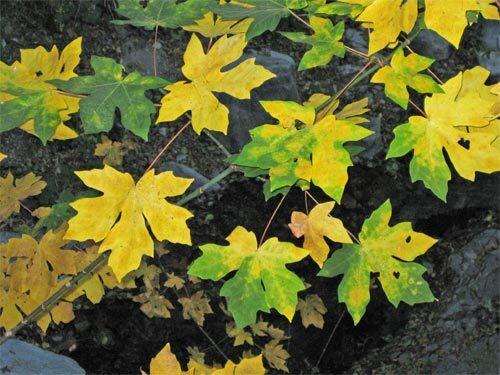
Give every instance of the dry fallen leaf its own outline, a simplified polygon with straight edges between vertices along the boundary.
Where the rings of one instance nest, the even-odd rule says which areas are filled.
[[[324,324],[324,320],[323,316],[327,311],[327,310],[321,298],[316,294],[308,294],[305,299],[299,299],[297,310],[301,315],[302,323],[306,329],[309,325],[313,325],[318,328],[322,330]]]
[[[209,299],[205,297],[203,291],[198,291],[189,298],[187,297],[179,298],[178,301],[183,307],[183,319],[193,319],[198,325],[203,326],[205,319],[205,314],[213,313],[212,309],[209,303]]]

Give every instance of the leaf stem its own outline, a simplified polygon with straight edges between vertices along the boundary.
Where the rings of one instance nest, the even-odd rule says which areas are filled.
[[[77,98],[85,98],[89,95],[78,94],[64,91],[56,89],[57,90],[53,90],[57,93],[65,96]]]
[[[289,192],[285,193],[279,202],[267,223],[265,228],[263,232],[259,241],[259,247],[261,246],[266,235],[273,220],[280,208],[288,194],[288,193]]]
[[[158,24],[156,24],[154,33],[153,48],[153,66],[154,76],[157,76],[157,47],[158,29]]]
[[[150,170],[167,150],[170,146],[175,140],[175,139],[179,137],[182,132],[191,124],[191,119],[184,124],[181,128],[167,143],[157,155],[155,158],[148,167],[145,172],[146,173]]]
[[[320,364],[332,339],[341,321],[345,314],[345,309],[344,309],[336,323],[321,353],[321,354],[316,363],[315,368],[318,368],[319,364]]]

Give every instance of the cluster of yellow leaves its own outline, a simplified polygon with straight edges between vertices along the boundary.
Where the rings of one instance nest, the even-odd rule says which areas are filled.
[[[175,120],[187,111],[192,111],[192,127],[199,135],[204,128],[222,132],[226,135],[229,122],[228,115],[230,110],[215,97],[214,92],[223,92],[239,99],[250,99],[250,91],[276,75],[261,66],[255,64],[255,58],[247,59],[231,69],[225,71],[221,70],[241,57],[246,46],[245,35],[239,34],[231,37],[223,36],[205,53],[201,42],[197,36],[193,34],[184,54],[184,65],[181,72],[192,82],[181,81],[164,88],[170,92],[163,97],[157,122],[166,122]]]
[[[190,232],[185,221],[193,216],[188,210],[167,202],[164,198],[183,194],[193,180],[174,176],[170,171],[155,175],[154,169],[149,171],[135,184],[131,174],[120,172],[106,165],[103,169],[75,172],[87,186],[103,192],[102,196],[95,198],[86,198],[78,200],[70,205],[79,213],[69,221],[69,228],[65,238],[79,241],[92,240],[96,242],[104,241],[100,244],[99,252],[111,251],[108,263],[116,275],[118,280],[122,280],[125,275],[139,267],[143,255],[154,256],[154,244],[146,225],[146,218],[155,237],[160,241],[168,240],[172,242],[190,245],[191,241]],[[95,207],[100,207],[99,215],[96,215]]]
[[[175,309],[173,305],[165,296],[160,293],[160,277],[162,270],[154,265],[146,265],[143,263],[140,269],[135,272],[137,275],[142,277],[146,290],[142,293],[133,297],[133,301],[141,304],[140,308],[143,313],[150,318],[157,317],[168,318],[172,317],[169,310]]]
[[[101,135],[101,143],[97,144],[94,153],[95,156],[103,157],[103,163],[110,166],[121,166],[123,162],[123,157],[128,154],[129,150],[135,150],[137,147],[136,143],[130,139],[124,140],[123,142],[113,141],[109,139],[106,135]]]
[[[4,178],[0,177],[0,223],[7,219],[11,214],[19,212],[21,206],[20,202],[29,197],[39,195],[46,186],[47,184],[40,179],[42,178],[30,173],[21,178],[14,180],[14,176],[10,173]]]
[[[20,238],[11,239],[8,243],[0,246],[1,263],[0,282],[0,306],[2,310],[0,317],[0,326],[8,330],[23,320],[21,312],[28,315],[67,282],[66,276],[74,275],[94,260],[97,255],[95,248],[82,252],[64,249],[68,242],[63,239],[66,228],[62,227],[57,231],[48,231],[38,243],[32,236],[24,235]],[[57,324],[61,322],[67,323],[74,318],[71,301],[85,293],[92,303],[98,303],[104,294],[104,286],[111,288],[116,286],[125,287],[135,287],[134,281],[126,280],[120,285],[108,267],[104,267],[94,274],[90,274],[79,283],[77,287],[61,301],[37,320],[38,326],[45,332],[51,321]]]
[[[0,61],[0,81],[2,81],[0,92],[0,102],[4,103],[17,98],[16,92],[41,92],[45,95],[43,103],[36,103],[41,105],[40,111],[44,111],[44,107],[59,112],[60,120],[53,130],[41,130],[42,127],[48,126],[48,124],[36,124],[34,119],[38,116],[31,114],[31,119],[19,126],[24,130],[32,134],[44,132],[53,133],[50,139],[68,140],[79,136],[76,132],[63,123],[69,119],[70,115],[78,111],[80,98],[60,94],[54,85],[48,82],[55,79],[66,80],[78,76],[73,71],[79,63],[80,59],[82,38],[79,37],[67,45],[59,55],[58,47],[54,45],[50,51],[40,46],[34,49],[21,49],[21,58],[10,66]],[[33,103],[26,102],[26,106],[33,106]],[[25,111],[37,111],[34,107]]]
[[[330,216],[330,214],[336,202],[332,201],[316,205],[308,215],[302,212],[294,211],[291,216],[291,222],[289,226],[295,237],[299,238],[304,237],[304,241],[303,248],[309,251],[312,259],[321,267],[327,258],[330,250],[324,238],[324,236],[335,242],[344,243],[353,243],[341,220]]]
[[[225,375],[258,375],[266,373],[262,361],[262,355],[250,358],[243,358],[238,364],[228,361],[222,369],[211,368],[201,364],[191,359],[188,364],[188,370],[184,371],[174,355],[171,351],[169,343],[151,360],[150,367],[150,375],[157,375],[200,374]]]

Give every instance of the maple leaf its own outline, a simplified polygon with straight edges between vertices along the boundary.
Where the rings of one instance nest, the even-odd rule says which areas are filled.
[[[47,185],[41,178],[32,173],[29,173],[23,177],[14,180],[14,176],[9,172],[5,178],[0,177],[0,222],[2,222],[8,218],[11,214],[20,212],[20,201],[21,201],[29,197],[39,195]]]
[[[40,46],[34,49],[21,49],[21,59],[9,66],[0,61],[0,132],[19,127],[39,137],[44,144],[51,139],[68,139],[77,137],[77,133],[63,123],[69,119],[71,114],[78,111],[79,98],[71,97],[57,92],[56,87],[49,82],[54,79],[67,80],[77,75],[73,71],[80,61],[81,46],[82,38],[79,37],[67,45],[60,55],[56,45],[49,51]]]
[[[313,47],[305,53],[300,62],[298,69],[300,71],[320,66],[327,65],[335,55],[336,56],[343,58],[345,54],[344,44],[340,41],[344,32],[344,22],[339,22],[334,26],[331,20],[319,17],[310,16],[310,25],[314,32],[313,35],[297,32],[279,32],[283,35],[294,42],[309,44]]]
[[[203,16],[209,9],[208,5],[210,4],[210,0],[190,0],[180,3],[176,3],[176,0],[148,0],[146,6],[143,6],[143,1],[139,0],[119,0],[118,7],[115,12],[129,20],[113,20],[112,23],[119,25],[123,25],[130,24],[137,27],[143,27],[147,29],[153,29],[157,27],[170,28],[177,28],[189,24]]]
[[[175,356],[171,351],[170,345],[168,342],[163,349],[151,360],[150,367],[150,375],[162,375],[167,374],[171,375],[186,374],[198,374],[227,375],[231,374],[236,375],[246,375],[250,374],[255,375],[262,375],[266,372],[262,362],[262,355],[250,358],[243,358],[238,364],[228,361],[223,369],[213,369],[192,360],[188,363],[188,371],[183,371]]]
[[[421,93],[441,93],[442,89],[430,76],[418,73],[421,71],[428,68],[435,60],[413,53],[407,56],[404,56],[403,48],[399,47],[392,56],[390,66],[384,66],[375,73],[371,80],[372,83],[383,83],[385,86],[385,94],[392,100],[405,109],[407,109],[409,98],[409,94],[406,85]]]
[[[0,318],[0,325],[7,329],[11,329],[23,319],[20,311],[27,315],[37,308],[60,287],[59,278],[63,275],[77,273],[76,263],[77,257],[76,252],[62,249],[67,242],[63,240],[64,230],[47,232],[38,243],[32,236],[24,235],[20,238],[10,239],[8,243],[0,246],[1,261],[2,269],[0,273],[2,278],[1,287],[1,293],[9,299],[1,299],[2,311]],[[57,323],[71,321],[74,317],[71,303],[63,301],[46,311],[37,321],[38,326],[45,332],[51,321]]]
[[[253,19],[246,33],[246,39],[249,40],[260,35],[266,31],[274,31],[277,27],[281,19],[290,16],[291,13],[287,7],[286,0],[246,0],[242,1],[238,0],[238,2],[234,4],[215,5],[211,7],[212,11],[216,13],[227,20],[241,20],[247,18]]]
[[[111,140],[105,135],[101,135],[101,143],[97,144],[94,153],[95,156],[99,156],[103,157],[103,163],[112,166],[121,166],[123,162],[123,156],[127,155],[129,150],[132,150],[136,148],[135,142],[129,141],[120,142]]]
[[[104,241],[100,244],[99,252],[111,251],[108,263],[120,282],[127,273],[138,268],[143,255],[154,256],[154,245],[151,236],[146,227],[145,217],[154,235],[159,241],[168,240],[176,243],[191,244],[190,233],[185,221],[193,216],[188,210],[165,201],[165,197],[175,196],[184,193],[193,180],[176,177],[169,171],[155,175],[154,170],[150,170],[135,184],[131,175],[127,173],[122,173],[107,165],[103,169],[75,172],[80,179],[88,186],[104,193],[96,198],[86,198],[78,200],[70,205],[78,212],[69,222],[69,228],[66,234],[65,238],[79,241],[92,240],[96,242]],[[99,215],[94,214],[96,206],[100,208]]]
[[[494,144],[500,134],[498,124],[498,96],[490,92],[491,87],[483,85],[489,74],[484,68],[476,67],[455,76],[442,85],[443,93],[439,93],[425,99],[426,117],[411,116],[408,123],[397,126],[394,130],[395,137],[390,145],[387,158],[402,156],[413,150],[413,157],[410,163],[410,174],[413,182],[420,180],[439,198],[446,202],[448,182],[451,178],[451,173],[444,156],[443,149],[447,152],[450,160],[459,175],[474,182],[476,172],[491,173],[500,170],[500,149]]]
[[[170,318],[171,316],[169,310],[174,308],[171,302],[157,291],[155,290],[149,290],[132,298],[134,302],[142,303],[140,309],[144,314],[150,318],[156,317],[165,318]]]
[[[344,302],[356,326],[364,314],[370,299],[370,277],[372,273],[378,273],[377,277],[389,301],[397,308],[401,301],[411,305],[418,303],[431,302],[435,300],[427,282],[423,279],[422,274],[426,271],[425,267],[412,261],[418,256],[423,254],[438,241],[424,234],[413,231],[411,223],[407,222],[400,223],[394,226],[389,226],[392,210],[391,203],[387,199],[364,223],[359,238],[360,244],[353,244],[345,245],[339,250],[334,252],[331,258],[326,261],[323,268],[317,275],[327,277],[333,277],[344,274],[338,289],[339,302]]]
[[[208,244],[200,247],[203,253],[190,267],[188,273],[205,279],[217,281],[233,270],[237,270],[236,274],[230,280],[225,282],[220,292],[221,296],[227,297],[229,309],[233,315],[237,328],[242,328],[256,321],[257,311],[269,312],[272,307],[280,313],[286,316],[288,320],[292,320],[297,302],[297,293],[305,288],[301,279],[286,268],[286,264],[298,262],[309,253],[289,243],[279,242],[277,238],[270,238],[258,248],[255,234],[238,225],[227,238],[229,246],[222,246],[214,244]]]
[[[418,15],[418,9],[417,0],[408,0],[404,2],[404,0],[373,0],[361,3],[366,7],[361,14],[355,20],[363,23],[363,26],[371,30],[369,40],[369,47],[368,54],[371,55],[386,47],[386,46],[395,42],[402,31],[408,34],[412,30]],[[354,1],[348,1],[343,1],[351,3]]]
[[[324,239],[326,237],[335,242],[346,243],[352,243],[348,233],[344,227],[342,221],[329,215],[336,203],[332,201],[316,205],[310,212],[308,216],[301,212],[294,211],[291,216],[291,222],[289,226],[295,237],[299,238],[304,236],[304,241],[303,248],[310,252],[311,258],[321,267],[328,256],[330,248]]]
[[[283,345],[279,343],[279,340],[272,340],[271,342],[267,343],[264,347],[263,351],[263,355],[266,360],[271,367],[288,373],[289,371],[286,365],[286,361],[290,358],[290,354],[284,349]]]
[[[467,16],[467,12],[472,11],[477,11],[482,12],[485,17],[489,18],[498,19],[498,10],[490,8],[489,4],[496,2],[492,0],[481,1],[483,0],[466,0],[445,2],[438,0],[425,0],[425,14],[424,19],[427,27],[435,31],[457,48],[458,48],[464,31],[468,24]],[[446,17],[446,22],[443,22],[443,17]]]
[[[348,15],[351,17],[356,17],[362,12],[364,8],[372,2],[372,0],[349,0],[337,1],[326,4],[326,0],[316,0],[315,3],[309,6],[308,10],[310,13],[332,15],[337,15],[341,16]]]
[[[6,158],[7,158],[7,155],[2,153],[0,153],[0,162]]]
[[[236,21],[224,21],[221,17],[217,17],[211,12],[207,12],[202,19],[196,20],[194,25],[183,26],[183,29],[187,31],[197,32],[202,35],[208,38],[215,38],[223,35],[236,34],[243,34],[247,32],[248,28],[252,22],[252,19],[245,19],[240,22]]]
[[[218,101],[212,92],[223,92],[239,99],[250,99],[250,91],[276,75],[261,66],[255,64],[255,58],[248,59],[229,70],[221,71],[224,67],[240,58],[246,45],[243,35],[236,35],[231,37],[223,36],[212,46],[208,53],[204,53],[202,44],[197,36],[193,34],[184,55],[185,64],[182,69],[184,76],[192,82],[181,81],[164,88],[170,92],[162,98],[160,111],[157,122],[173,121],[189,110],[192,114],[192,127],[198,135],[205,128],[222,132],[226,134],[229,123],[228,116],[229,112],[228,108]]]
[[[299,9],[303,9],[307,7],[309,2],[309,0],[285,0],[285,3],[288,9],[295,9],[293,10]]]
[[[250,130],[252,140],[242,150],[233,162],[237,165],[269,170],[271,192],[284,187],[298,183],[307,188],[308,182],[312,182],[327,194],[338,202],[340,202],[348,177],[347,168],[352,165],[351,157],[348,150],[344,147],[344,143],[362,139],[371,134],[372,132],[348,120],[339,120],[333,115],[327,115],[317,123],[298,129],[294,127],[285,128],[281,125],[264,125]],[[269,113],[274,117],[274,112]]]
[[[316,294],[308,294],[304,300],[300,298],[298,302],[297,309],[300,313],[303,326],[307,328],[308,326],[313,325],[318,328],[322,330],[324,324],[324,320],[323,316],[327,311],[326,307],[320,297]]]
[[[182,289],[185,283],[184,279],[180,277],[175,275],[174,273],[167,273],[167,280],[164,284],[165,287],[170,288],[174,288],[178,290]]]
[[[178,298],[178,302],[183,306],[183,319],[193,319],[199,326],[203,326],[205,319],[206,314],[214,313],[210,305],[210,300],[204,296],[203,291],[199,291],[189,297]]]
[[[236,326],[234,322],[228,322],[226,325],[226,332],[228,336],[235,339],[234,343],[233,344],[234,347],[239,346],[245,344],[245,342],[251,345],[254,345],[253,337],[251,333],[244,330],[245,329],[240,329],[236,328]]]
[[[146,141],[151,121],[151,115],[156,112],[155,106],[145,95],[145,91],[162,87],[168,83],[164,78],[149,76],[143,76],[137,72],[133,72],[123,77],[123,66],[117,63],[111,58],[92,56],[91,65],[96,75],[91,76],[72,77],[69,81],[51,81],[60,89],[77,93],[90,95],[80,100],[80,115],[86,133],[107,132],[112,128],[116,108],[120,109],[122,125]]]

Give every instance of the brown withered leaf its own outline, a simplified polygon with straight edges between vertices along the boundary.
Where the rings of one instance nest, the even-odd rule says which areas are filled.
[[[273,340],[265,345],[262,353],[264,357],[267,361],[270,367],[283,371],[288,373],[289,371],[286,365],[287,360],[290,358],[290,354],[284,349],[283,345],[279,344],[279,340]]]
[[[301,316],[303,326],[307,328],[309,325],[313,325],[318,328],[322,329],[324,324],[324,320],[323,316],[327,311],[327,310],[321,298],[316,294],[309,294],[304,299],[300,298],[297,307],[297,311],[299,311]]]
[[[179,298],[178,301],[183,307],[183,319],[193,319],[198,325],[203,326],[205,319],[205,314],[213,313],[212,309],[209,303],[209,299],[205,297],[203,291],[198,291],[189,298],[187,297]]]
[[[235,323],[231,321],[226,324],[226,332],[228,336],[235,339],[233,346],[238,346],[242,345],[246,342],[251,345],[254,345],[253,337],[251,333],[246,331],[243,329],[237,329]]]
[[[142,303],[140,308],[143,313],[150,318],[156,317],[167,318],[171,318],[170,310],[175,308],[170,301],[160,294],[155,290],[152,290],[133,297],[134,302]]]
[[[165,287],[170,288],[174,288],[178,290],[182,289],[185,283],[185,280],[178,276],[177,276],[173,273],[167,273],[168,280],[167,278],[167,280],[164,284]]]

